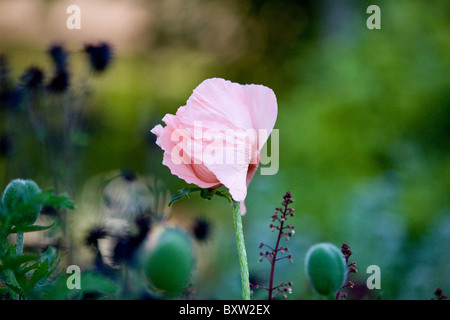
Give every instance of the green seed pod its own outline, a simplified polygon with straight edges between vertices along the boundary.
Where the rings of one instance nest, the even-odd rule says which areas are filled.
[[[31,201],[35,195],[41,192],[40,188],[38,186],[34,181],[30,180],[14,179],[5,188],[2,198],[3,203],[7,210],[10,217],[10,224],[17,226],[27,226],[34,223],[42,210],[42,206],[36,203],[32,203]]]
[[[306,274],[310,281],[315,291],[320,294],[326,296],[334,295],[343,285],[346,279],[346,272],[347,268],[344,256],[340,250],[334,245],[330,243],[320,243],[312,246],[306,254],[305,263]]]
[[[147,279],[154,288],[160,291],[167,297],[173,297],[181,294],[189,282],[194,264],[193,250],[191,240],[188,235],[179,229],[175,228],[168,228],[159,236],[156,243],[146,256],[144,260],[144,269]]]

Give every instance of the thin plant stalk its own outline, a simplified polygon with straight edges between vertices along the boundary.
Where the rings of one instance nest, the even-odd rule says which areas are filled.
[[[277,260],[277,254],[279,250],[279,246],[282,234],[284,234],[282,232],[284,220],[282,220],[280,227],[280,231],[278,235],[276,244],[275,249],[273,252],[273,255],[270,261],[271,265],[270,278],[269,283],[268,296],[268,300],[272,300],[273,298],[273,291],[274,289],[273,284],[274,278],[275,264]]]

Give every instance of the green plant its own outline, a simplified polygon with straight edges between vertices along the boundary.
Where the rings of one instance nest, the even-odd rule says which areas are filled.
[[[34,225],[43,207],[75,209],[74,204],[64,195],[57,195],[50,190],[42,191],[34,181],[30,180],[15,179],[8,184],[4,191],[0,204],[0,281],[6,286],[0,290],[0,297],[4,299],[36,299],[43,298],[45,293],[61,275],[58,271],[60,258],[57,249],[53,247],[48,247],[40,253],[23,253],[23,233],[41,231],[53,228],[55,223],[48,226]],[[16,234],[16,244],[12,244],[7,240],[11,234]]]

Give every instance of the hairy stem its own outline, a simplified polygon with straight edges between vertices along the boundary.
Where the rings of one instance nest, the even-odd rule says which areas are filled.
[[[18,231],[16,235],[17,236],[16,245],[16,254],[19,256],[23,254],[24,231]]]
[[[240,202],[233,201],[233,216],[235,233],[236,237],[237,247],[240,265],[241,278],[242,284],[242,296],[243,300],[250,300],[250,292],[249,275],[246,250],[243,233],[242,220],[240,206]]]

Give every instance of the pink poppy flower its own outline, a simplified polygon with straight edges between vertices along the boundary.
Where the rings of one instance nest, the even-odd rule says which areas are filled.
[[[247,194],[247,188],[258,167],[260,151],[274,127],[277,115],[277,103],[275,94],[271,89],[261,85],[243,85],[218,78],[212,78],[204,81],[195,89],[187,101],[186,105],[179,108],[175,115],[167,114],[162,119],[167,126],[156,125],[151,131],[158,137],[156,143],[164,150],[163,163],[170,169],[171,173],[191,184],[204,188],[217,188],[223,185],[228,188],[233,200],[241,202],[242,214],[246,213],[243,202]]]

